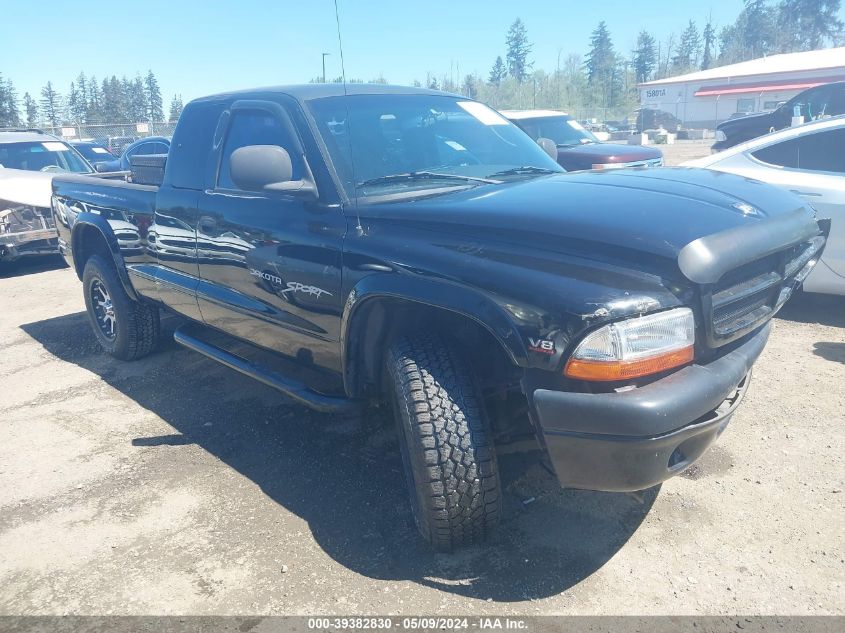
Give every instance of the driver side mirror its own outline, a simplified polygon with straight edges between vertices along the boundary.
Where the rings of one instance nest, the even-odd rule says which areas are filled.
[[[556,144],[553,140],[544,137],[540,137],[536,141],[541,148],[553,159],[557,162],[558,154],[558,149]]]
[[[251,145],[238,148],[233,151],[230,157],[230,174],[232,182],[240,189],[255,192],[266,191],[296,193],[315,193],[314,183],[304,179],[296,180],[292,179],[293,170],[290,155],[284,148],[273,145]]]
[[[108,171],[108,167],[107,163],[103,162],[98,162],[93,165],[94,168],[97,173],[104,173]]]

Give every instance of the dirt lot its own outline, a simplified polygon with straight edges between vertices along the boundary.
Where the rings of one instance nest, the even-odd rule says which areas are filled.
[[[558,490],[553,479],[528,456],[515,454],[502,457],[506,501],[504,522],[492,543],[451,556],[431,554],[416,537],[406,500],[397,444],[389,431],[360,431],[343,422],[296,407],[276,392],[165,340],[154,355],[135,363],[121,363],[101,354],[86,320],[80,286],[71,270],[52,260],[3,270],[0,280],[0,614],[389,614],[845,614],[845,552],[843,547],[845,483],[845,299],[805,295],[793,299],[775,323],[771,341],[757,366],[748,398],[717,445],[690,472],[644,494],[642,503],[630,496]]]

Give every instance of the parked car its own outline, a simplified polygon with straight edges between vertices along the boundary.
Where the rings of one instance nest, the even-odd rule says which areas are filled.
[[[525,132],[534,140],[547,148],[548,152],[555,157],[558,163],[568,171],[574,171],[631,167],[655,167],[663,165],[663,155],[659,150],[649,147],[607,143],[602,143],[588,130],[572,117],[560,112],[545,110],[526,110],[524,111],[502,111],[503,115]]]
[[[845,115],[789,128],[764,136],[702,159],[686,162],[687,166],[701,167],[740,175],[777,185],[800,196],[816,209],[818,216],[830,220],[832,224],[826,250],[803,285],[805,291],[845,295]]]
[[[87,141],[71,141],[70,145],[80,153],[96,170],[99,163],[118,160],[108,149],[98,143]]]
[[[681,126],[681,121],[674,115],[666,111],[647,108],[637,109],[636,130],[641,133],[650,130],[664,129],[673,133],[677,132]]]
[[[28,171],[87,173],[94,173],[93,167],[77,150],[61,139],[37,130],[0,132],[0,168],[17,169]]]
[[[52,174],[47,173],[1,168],[0,173],[0,262],[10,262],[22,257],[54,254],[58,253],[56,231],[50,209],[50,203]]]
[[[170,139],[166,137],[146,137],[133,142],[126,147],[118,159],[111,160],[98,164],[97,170],[101,172],[106,172],[131,171],[130,159],[134,156],[141,155],[152,155],[167,154],[170,147]]]
[[[25,256],[52,254],[57,253],[57,240],[50,208],[50,199],[52,175],[59,172],[71,172],[83,174],[93,173],[93,168],[77,151],[61,139],[34,129],[0,132],[0,261],[12,261]]]
[[[533,436],[564,487],[617,491],[643,490],[685,470],[723,432],[749,386],[751,368],[769,337],[769,320],[799,283],[826,240],[808,205],[793,194],[747,179],[706,170],[670,169],[568,174],[522,131],[480,102],[432,90],[365,84],[315,84],[216,95],[190,102],[179,119],[161,187],[70,176],[55,177],[53,198],[61,249],[81,280],[88,318],[103,349],[120,359],[138,359],[155,349],[162,306],[189,319],[174,335],[177,342],[271,386],[318,411],[359,415],[366,402],[393,407],[412,512],[421,535],[442,551],[484,539],[500,519],[502,495],[496,460],[496,442]],[[126,231],[125,220],[138,225],[139,241],[124,253],[114,230]],[[760,293],[753,284],[762,274],[777,281]],[[155,229],[156,249],[145,246]]]
[[[120,157],[126,148],[132,143],[140,139],[136,136],[112,136],[105,139],[105,144],[108,150],[116,157]]]
[[[845,81],[817,86],[806,90],[780,105],[774,110],[769,112],[749,115],[726,121],[718,125],[715,132],[716,142],[712,147],[714,152],[718,152],[763,135],[789,127],[794,116],[801,116],[807,122],[823,117],[841,115],[845,114]]]

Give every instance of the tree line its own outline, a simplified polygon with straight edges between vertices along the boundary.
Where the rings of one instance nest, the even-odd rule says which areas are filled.
[[[70,84],[66,91],[62,92],[49,80],[41,90],[40,95],[34,96],[27,92],[20,99],[12,82],[0,75],[0,127],[76,126],[86,124],[155,122],[176,121],[183,107],[180,95],[174,95],[166,118],[160,86],[151,69],[143,78],[139,73],[134,79],[113,75],[100,81],[82,72]]]
[[[843,43],[843,23],[838,17],[842,0],[741,0],[737,17],[731,24],[717,25],[710,17],[701,24],[690,18],[662,40],[645,29],[638,34],[634,48],[627,54],[618,50],[604,20],[590,34],[586,56],[559,51],[553,71],[535,67],[526,26],[518,17],[506,32],[503,53],[497,56],[485,77],[477,73],[463,75],[428,73],[424,81],[417,79],[413,84],[463,94],[501,108],[539,107],[564,109],[587,116],[626,117],[638,104],[636,84],[774,54],[812,50]],[[155,75],[150,70],[146,76],[132,79],[112,77],[100,82],[81,73],[62,96],[49,80],[37,100],[27,93],[19,99],[11,82],[0,75],[0,126],[49,124],[112,123],[165,120],[161,94]],[[180,96],[174,94],[166,120],[175,120],[183,108]],[[382,75],[369,82],[388,83]],[[364,80],[348,79],[352,84]],[[343,81],[340,76],[330,81]]]
[[[590,34],[588,51],[585,56],[559,51],[554,70],[535,68],[531,55],[532,47],[525,24],[517,17],[504,37],[504,54],[498,55],[485,77],[474,72],[457,79],[452,73],[440,75],[429,73],[424,81],[416,80],[413,84],[466,95],[500,108],[523,108],[534,107],[564,109],[589,116],[626,118],[638,104],[637,85],[644,82],[735,63],[773,54],[806,51],[843,43],[843,23],[838,17],[841,0],[741,0],[738,17],[728,25],[717,25],[710,17],[701,24],[690,18],[677,32],[671,33],[662,41],[647,30],[640,31],[633,49],[627,55],[617,49],[606,23],[602,20]],[[370,82],[385,82],[383,76]]]

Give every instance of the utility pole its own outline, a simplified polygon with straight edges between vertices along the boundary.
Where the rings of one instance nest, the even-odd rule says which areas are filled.
[[[322,82],[326,84],[326,77],[325,58],[331,54],[323,51],[322,56]]]

